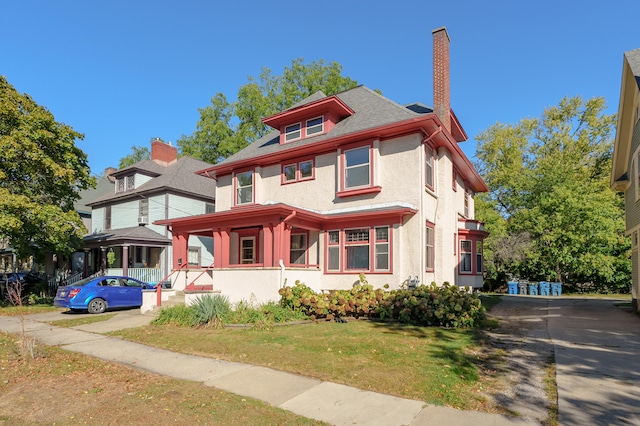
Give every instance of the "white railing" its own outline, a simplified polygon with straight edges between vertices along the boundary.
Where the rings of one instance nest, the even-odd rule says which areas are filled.
[[[163,277],[163,270],[156,268],[128,268],[127,276],[138,279],[147,283],[156,283],[160,281]],[[105,271],[105,275],[124,275],[123,268],[109,268]]]

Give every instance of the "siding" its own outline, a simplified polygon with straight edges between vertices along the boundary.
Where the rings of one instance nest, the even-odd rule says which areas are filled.
[[[638,180],[637,176],[633,175],[636,169],[634,166],[634,154],[637,148],[640,147],[640,121],[638,121],[634,128],[632,144],[629,158],[628,171],[631,183],[628,189],[625,193],[626,225],[626,229],[630,230],[640,225],[640,201],[635,201],[635,194],[637,190]]]
[[[111,205],[111,229],[117,229],[128,228],[138,226],[139,200],[135,200]]]

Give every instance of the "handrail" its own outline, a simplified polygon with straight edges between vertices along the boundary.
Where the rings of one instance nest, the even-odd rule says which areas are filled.
[[[187,287],[194,285],[195,281],[199,278],[206,272],[211,269],[213,269],[214,263],[212,263],[212,264],[205,268],[204,269],[201,273],[188,284]]]
[[[165,281],[172,275],[176,272],[186,267],[189,263],[185,262],[176,269],[175,269],[161,280],[159,281],[157,287],[156,285],[157,301],[156,299],[157,306],[161,306],[161,305],[162,283]]]

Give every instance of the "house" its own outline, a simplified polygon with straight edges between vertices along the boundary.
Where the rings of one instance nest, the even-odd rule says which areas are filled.
[[[444,282],[477,289],[483,285],[482,244],[487,234],[474,218],[474,194],[489,190],[459,146],[468,137],[450,106],[449,37],[444,27],[433,31],[434,51],[434,109],[418,103],[402,106],[361,85],[333,96],[317,93],[288,109],[262,120],[274,130],[219,164],[199,170],[197,174],[216,180],[216,209],[214,213],[154,222],[173,230],[173,269],[183,266],[189,240],[195,236],[213,237],[216,258],[211,281],[200,279],[196,284],[209,285],[234,301],[245,300],[262,302],[279,299],[278,289],[299,280],[317,291],[350,288],[363,273],[373,286],[397,288],[403,284]],[[187,269],[182,270],[174,282],[174,289],[198,276]]]
[[[178,158],[177,148],[158,139],[151,142],[151,159],[142,161],[111,173],[115,181],[112,191],[86,204],[93,210],[90,232],[84,239],[85,264],[90,273],[106,270],[110,273],[128,275],[151,282],[160,281],[171,273],[172,252],[171,247],[172,233],[166,226],[153,225],[154,221],[205,214],[214,211],[215,195],[215,180],[195,174],[196,171],[211,167],[211,164],[188,157]],[[185,261],[194,270],[205,269],[213,263],[213,249],[212,236],[194,236],[184,245]],[[109,265],[108,258],[114,259]]]
[[[640,261],[639,257],[638,244],[640,229],[640,74],[640,48],[623,53],[623,59],[622,78],[612,165],[611,188],[624,193],[626,224],[626,233],[632,237],[632,301],[634,310],[638,311],[639,279]]]

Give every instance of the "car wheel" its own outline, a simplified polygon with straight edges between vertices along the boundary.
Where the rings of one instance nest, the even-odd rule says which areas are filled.
[[[96,298],[92,300],[89,303],[87,308],[89,313],[93,314],[97,314],[105,312],[107,305],[105,300],[100,298]]]

